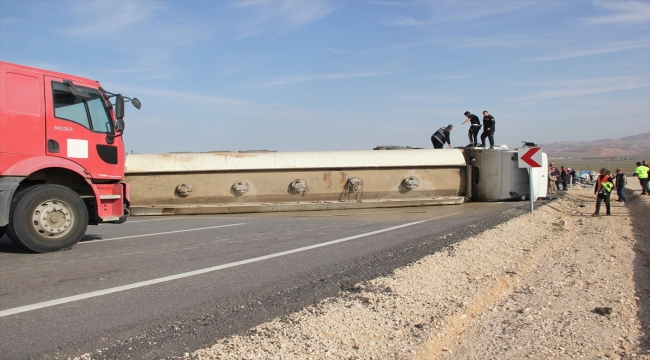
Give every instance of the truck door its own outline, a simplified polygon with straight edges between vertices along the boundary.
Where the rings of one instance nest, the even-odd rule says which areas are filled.
[[[107,102],[98,89],[98,84],[91,84],[49,76],[45,76],[46,122],[46,150],[48,156],[57,156],[69,159],[84,167],[91,177],[95,179],[118,180],[123,178],[124,160],[123,144],[121,138],[114,138],[112,111],[108,109]]]

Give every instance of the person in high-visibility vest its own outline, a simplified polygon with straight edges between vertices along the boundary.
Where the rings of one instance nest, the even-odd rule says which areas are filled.
[[[595,212],[592,216],[600,216],[599,212],[600,210],[601,202],[604,200],[606,208],[606,215],[611,215],[610,200],[611,191],[614,187],[611,177],[607,173],[607,169],[601,168],[598,176],[595,183],[594,192],[597,196],[597,200]]]
[[[648,187],[648,174],[650,170],[649,166],[644,165],[640,162],[637,162],[636,165],[637,166],[634,172],[633,176],[639,177],[638,178],[642,188],[642,195],[650,195],[650,190]]]

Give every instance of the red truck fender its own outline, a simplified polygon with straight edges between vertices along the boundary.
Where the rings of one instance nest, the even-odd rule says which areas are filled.
[[[2,173],[2,177],[3,181],[0,181],[0,197],[0,226],[6,225],[9,220],[9,212],[12,198],[21,182],[30,175],[40,170],[51,168],[63,168],[76,173],[90,183],[89,175],[86,174],[84,168],[72,161],[66,159],[42,155],[44,156],[33,156],[17,162]]]
[[[24,176],[26,177],[37,171],[48,168],[64,168],[75,172],[86,179],[90,179],[90,177],[86,170],[78,164],[68,159],[50,156],[46,156],[34,156],[18,162],[6,170],[3,174],[3,176]]]

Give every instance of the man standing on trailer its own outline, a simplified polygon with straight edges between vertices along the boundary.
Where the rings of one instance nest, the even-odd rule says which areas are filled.
[[[446,142],[451,149],[452,145],[450,141],[450,132],[454,126],[450,124],[446,127],[447,128],[443,127],[437,130],[431,137],[431,141],[435,149],[442,149]]]
[[[481,135],[481,147],[486,147],[485,142],[485,138],[487,137],[489,141],[490,145],[490,149],[494,148],[495,118],[491,115],[490,115],[488,111],[483,111],[483,123],[484,129]]]
[[[477,137],[480,129],[481,128],[481,124],[479,119],[476,115],[472,114],[467,110],[464,114],[467,118],[462,124],[469,122],[471,123],[468,134],[469,140],[470,141],[468,147],[477,147],[478,145]]]

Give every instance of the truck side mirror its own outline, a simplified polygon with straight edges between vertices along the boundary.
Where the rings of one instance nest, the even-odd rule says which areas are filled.
[[[115,130],[117,132],[123,132],[125,127],[125,123],[123,119],[117,119],[115,122],[115,126],[114,124]]]
[[[125,104],[124,98],[121,94],[117,94],[119,95],[116,95],[115,109],[116,119],[121,121],[124,117],[124,102]]]
[[[141,103],[137,98],[133,98],[131,101],[134,107],[136,107],[138,110],[141,109]]]

